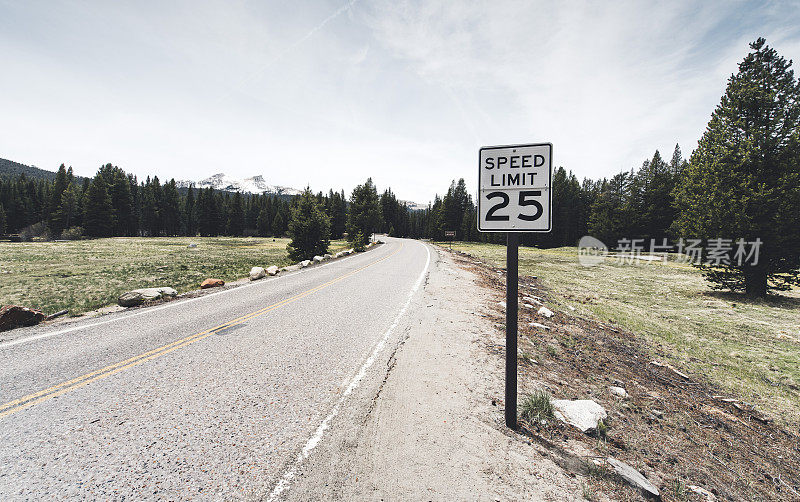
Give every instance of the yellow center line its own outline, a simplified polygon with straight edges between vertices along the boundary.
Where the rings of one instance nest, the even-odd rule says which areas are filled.
[[[92,382],[102,379],[156,358],[199,341],[217,332],[230,327],[241,324],[268,312],[298,300],[352,276],[397,254],[404,247],[402,242],[398,249],[384,257],[346,274],[293,296],[215,327],[194,334],[119,362],[55,385],[48,388],[5,403],[0,406],[0,419],[24,409],[82,387]]]

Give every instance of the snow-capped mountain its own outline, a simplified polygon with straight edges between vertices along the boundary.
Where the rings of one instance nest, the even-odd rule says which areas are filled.
[[[178,187],[182,188],[186,188],[193,184],[197,188],[212,188],[216,190],[235,191],[257,194],[268,193],[282,195],[299,195],[301,191],[290,187],[271,185],[267,184],[263,176],[259,175],[243,179],[238,179],[230,177],[223,173],[219,173],[202,180],[196,181],[183,180],[176,182]]]

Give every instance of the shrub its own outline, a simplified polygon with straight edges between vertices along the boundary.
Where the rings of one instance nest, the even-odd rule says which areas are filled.
[[[80,240],[83,235],[83,228],[79,226],[73,226],[68,229],[63,231],[61,235],[61,239],[68,240]]]

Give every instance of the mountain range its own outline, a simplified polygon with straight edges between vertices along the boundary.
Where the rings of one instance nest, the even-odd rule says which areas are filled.
[[[302,191],[289,187],[267,184],[263,176],[259,175],[242,179],[233,178],[223,173],[219,173],[198,181],[183,180],[175,182],[179,188],[188,188],[191,184],[196,188],[212,188],[216,190],[233,191],[256,194],[267,193],[281,195],[298,195]]]

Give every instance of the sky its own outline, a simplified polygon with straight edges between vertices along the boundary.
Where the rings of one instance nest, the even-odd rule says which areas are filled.
[[[759,35],[788,59],[800,61],[800,2],[674,1],[667,2],[318,0],[268,1],[80,1],[0,0],[0,157],[54,171],[63,162],[81,175],[91,176],[101,164],[112,163],[139,176],[196,180],[221,172],[237,178],[263,174],[268,183],[299,188],[349,190],[371,176],[380,190],[391,187],[399,198],[424,203],[445,192],[452,180],[464,177],[471,191],[477,190],[477,159],[480,146],[552,142],[554,162],[581,177],[602,178],[638,166],[658,148],[668,160],[677,142],[687,157],[694,149],[732,73]]]

